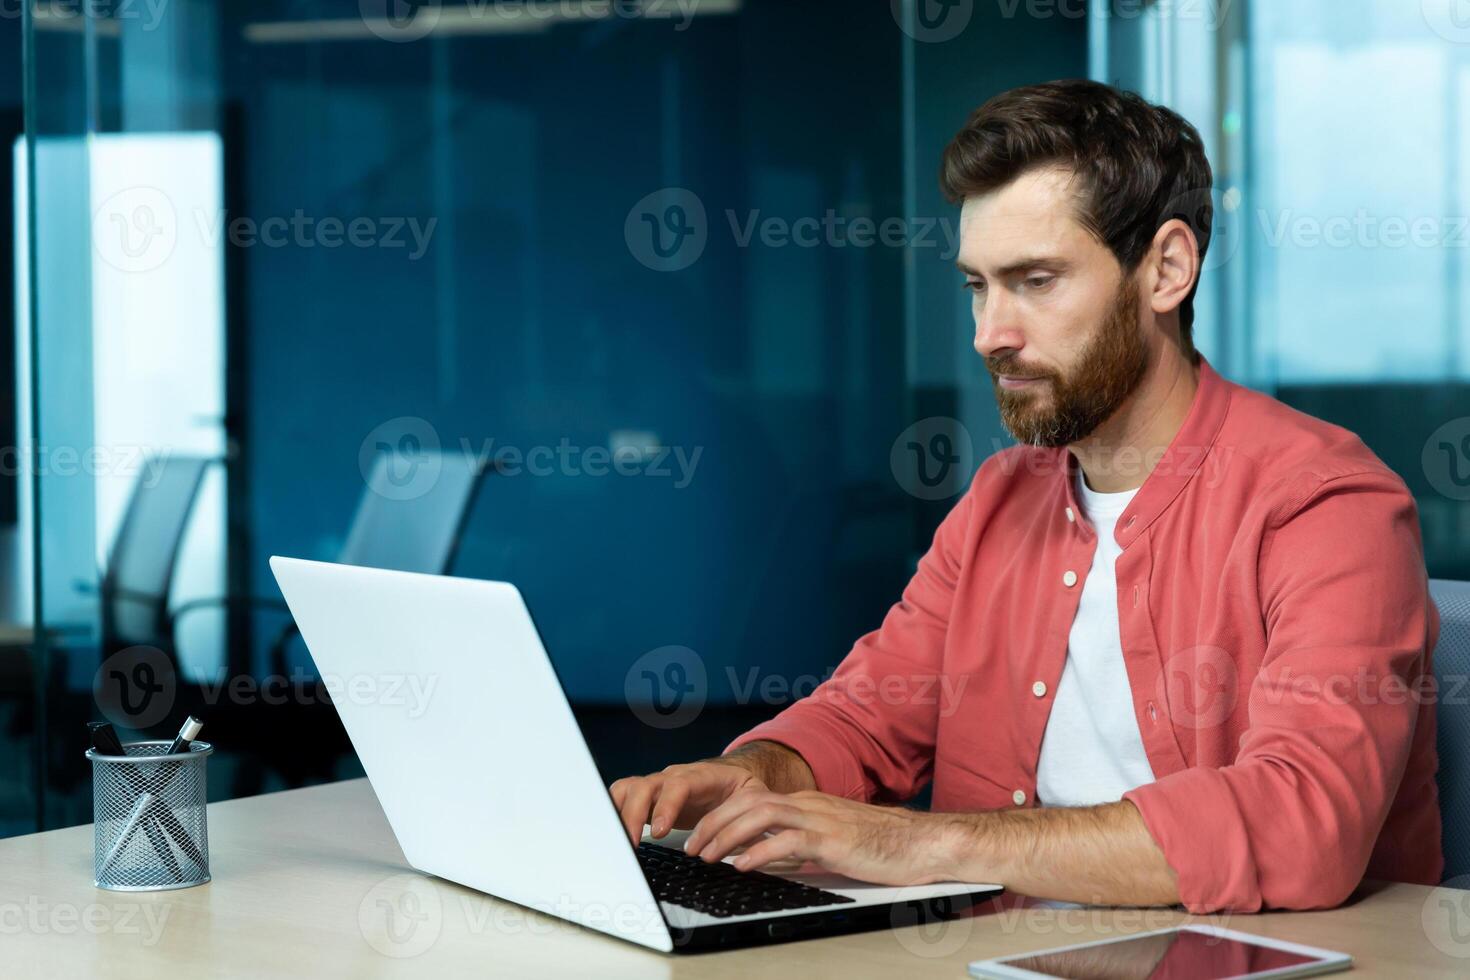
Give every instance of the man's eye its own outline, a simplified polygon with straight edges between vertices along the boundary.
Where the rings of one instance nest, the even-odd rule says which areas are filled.
[[[1042,288],[1050,284],[1055,277],[1051,276],[1039,276],[1026,279],[1026,284],[1032,288]]]
[[[963,288],[975,292],[981,291],[984,287],[984,282],[973,280],[968,280],[963,284]]]

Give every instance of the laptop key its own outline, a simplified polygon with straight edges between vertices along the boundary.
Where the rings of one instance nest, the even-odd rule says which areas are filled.
[[[653,891],[659,899],[720,918],[749,914],[833,905],[855,901],[849,897],[758,871],[741,872],[724,863],[706,863],[701,859],[670,848],[645,842],[639,844],[638,857]]]

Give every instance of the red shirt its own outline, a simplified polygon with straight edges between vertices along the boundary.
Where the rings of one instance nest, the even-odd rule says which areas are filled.
[[[1116,523],[1119,630],[1135,715],[1155,780],[1127,792],[1177,876],[1182,903],[1193,913],[1336,906],[1367,876],[1436,885],[1442,872],[1431,653],[1440,619],[1429,596],[1415,501],[1404,483],[1353,434],[1222,378],[1201,358],[1198,387],[1185,422]],[[821,791],[861,800],[906,801],[933,779],[933,809],[955,811],[1034,806],[1039,750],[1097,536],[1073,495],[1077,458],[1068,450],[1015,445],[988,458],[940,527],[901,599],[816,690],[730,745],[763,738],[787,745],[806,759]]]

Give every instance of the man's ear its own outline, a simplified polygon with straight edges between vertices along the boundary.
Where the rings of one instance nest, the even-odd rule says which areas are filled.
[[[1152,244],[1149,259],[1152,272],[1149,300],[1153,311],[1160,315],[1175,311],[1188,295],[1200,272],[1200,262],[1197,239],[1187,223],[1179,219],[1171,219],[1160,227]]]

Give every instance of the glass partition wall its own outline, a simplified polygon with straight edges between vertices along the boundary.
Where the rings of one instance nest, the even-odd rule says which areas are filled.
[[[823,678],[898,595],[934,524],[1000,434],[961,310],[951,239],[956,217],[934,187],[939,150],[973,105],[1006,86],[1086,71],[1086,24],[976,10],[954,31],[925,4],[706,0],[690,4],[341,3],[328,0],[69,5],[31,1],[0,29],[14,77],[4,82],[15,250],[9,259],[15,465],[0,490],[6,652],[2,834],[90,820],[85,721],[109,719],[129,738],[170,736],[190,711],[205,719],[213,800],[360,773],[319,678],[284,613],[266,562],[273,553],[513,580],[525,592],[606,776],[710,753]],[[450,466],[467,460],[485,473],[428,558],[401,545],[430,542]],[[933,435],[964,432],[973,442],[962,467],[931,453]]]
[[[729,737],[812,688],[882,616],[976,464],[1006,444],[955,268],[957,218],[934,179],[943,145],[984,98],[1017,84],[1091,74],[1177,108],[1200,129],[1215,170],[1214,239],[1197,300],[1196,342],[1223,374],[1356,431],[1416,492],[1432,576],[1470,577],[1466,370],[1464,116],[1470,41],[1444,2],[1367,4],[1368,16],[1345,22],[1330,4],[1048,4],[715,0],[680,5],[171,0],[167,5],[26,3],[0,19],[0,119],[10,232],[0,247],[0,368],[14,379],[0,429],[0,835],[90,820],[84,721],[110,719],[130,738],[168,736],[190,711],[206,719],[214,800],[361,772],[267,571],[273,553],[510,580],[525,592],[607,777],[718,751]],[[469,464],[484,476],[450,501],[452,467]]]

